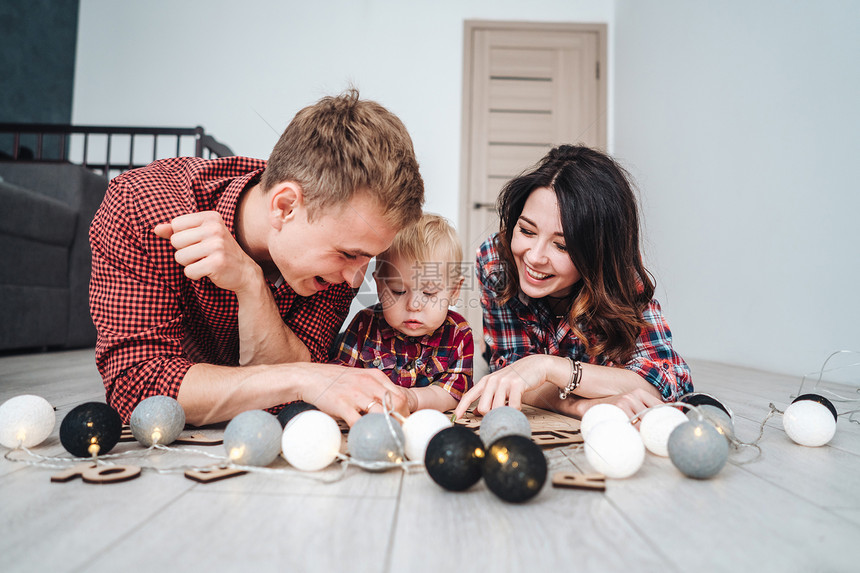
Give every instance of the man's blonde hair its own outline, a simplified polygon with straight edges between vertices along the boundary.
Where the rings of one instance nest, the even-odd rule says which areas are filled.
[[[386,221],[399,229],[419,218],[424,199],[424,189],[411,139],[403,123],[392,113],[374,101],[360,100],[358,90],[351,89],[341,95],[326,97],[298,112],[276,143],[261,179],[264,192],[284,181],[293,181],[301,185],[308,214],[312,221],[322,208],[343,205],[358,192],[366,193],[378,202]]]
[[[445,272],[451,282],[458,282],[463,277],[462,268],[462,250],[459,238],[453,227],[445,218],[435,214],[425,213],[414,223],[402,229],[395,237],[391,246],[385,251],[377,256],[376,272],[386,275],[391,263],[396,259],[403,261],[413,261],[423,265],[439,263],[445,265],[439,269],[440,273]]]

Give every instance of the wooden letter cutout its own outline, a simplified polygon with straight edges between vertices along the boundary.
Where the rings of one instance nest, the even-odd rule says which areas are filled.
[[[135,438],[131,430],[130,426],[124,425],[122,428],[120,437],[118,442],[126,442],[135,441]]]
[[[223,444],[223,439],[208,437],[202,434],[190,434],[190,435],[177,438],[173,443],[176,444],[187,445],[210,446],[220,445]]]
[[[555,447],[583,443],[584,441],[582,436],[578,431],[566,430],[543,430],[539,431],[533,431],[532,436],[533,440],[537,445],[550,448]]]
[[[569,472],[560,472],[553,475],[552,487],[594,490],[597,491],[605,491],[606,487],[606,477],[602,474],[581,474]]]
[[[230,468],[211,468],[213,469],[189,470],[184,473],[186,478],[202,483],[209,483],[238,476],[247,473],[247,471]]]
[[[116,483],[133,479],[139,477],[142,471],[140,467],[131,465],[125,466],[112,466],[98,465],[90,463],[84,463],[73,467],[51,477],[51,481],[57,483],[63,483],[80,476],[84,482],[92,484],[101,484]]]

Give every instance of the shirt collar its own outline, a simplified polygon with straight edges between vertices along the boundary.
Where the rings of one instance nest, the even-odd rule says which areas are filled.
[[[235,217],[238,204],[241,195],[246,188],[251,187],[258,181],[264,169],[261,168],[242,175],[232,180],[218,199],[216,205],[216,211],[220,213],[228,229],[232,231],[235,237]]]

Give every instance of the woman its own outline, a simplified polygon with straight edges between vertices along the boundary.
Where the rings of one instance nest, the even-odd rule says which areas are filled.
[[[500,231],[482,244],[478,251],[477,270],[481,285],[485,335],[491,372],[466,393],[455,412],[459,418],[478,397],[477,412],[482,413],[506,404],[519,409],[524,402],[580,418],[594,403],[613,403],[630,415],[693,390],[688,365],[672,350],[671,335],[657,301],[652,299],[655,285],[643,266],[640,250],[637,206],[626,172],[607,155],[586,147],[560,146],[549,152],[534,169],[508,182],[497,201],[501,220]]]

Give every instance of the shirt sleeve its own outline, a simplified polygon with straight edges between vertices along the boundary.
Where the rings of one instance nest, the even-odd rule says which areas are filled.
[[[165,283],[152,259],[153,253],[148,252],[142,234],[151,230],[142,231],[129,215],[123,203],[125,194],[118,188],[123,184],[112,182],[109,191],[90,228],[92,255],[92,273],[90,289],[91,312],[98,334],[96,349],[96,363],[104,381],[107,402],[119,412],[123,420],[127,422],[133,409],[142,400],[155,394],[176,397],[181,382],[192,363],[182,355],[182,314],[177,296]],[[156,256],[172,257],[169,251]]]
[[[447,367],[444,371],[435,376],[431,383],[439,386],[447,392],[459,402],[463,394],[470,389],[473,383],[473,365],[474,343],[471,329],[466,321],[456,323],[453,339],[449,344]]]
[[[489,354],[489,370],[493,372],[529,354],[527,340],[522,336],[518,336],[513,326],[521,323],[508,304],[499,303],[498,294],[507,279],[500,263],[491,257],[492,245],[490,239],[478,249],[476,271],[481,293],[481,303],[483,315],[484,338]]]
[[[633,358],[622,367],[636,373],[658,389],[665,401],[673,401],[682,395],[693,391],[690,368],[686,363],[675,351],[672,345],[672,335],[657,300],[652,300],[644,312],[643,317],[647,324],[637,340]]]

